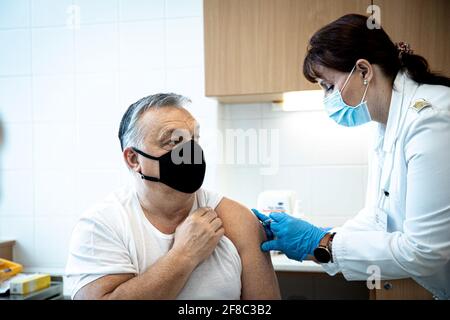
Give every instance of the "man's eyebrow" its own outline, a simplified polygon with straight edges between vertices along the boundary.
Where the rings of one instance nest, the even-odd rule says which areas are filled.
[[[173,133],[176,129],[177,128],[174,128],[170,129],[163,130],[165,129],[163,129],[158,137],[158,140],[161,141],[167,140],[167,139],[171,138],[171,137]]]
[[[179,132],[182,134],[182,132],[188,132],[189,130],[190,135],[193,136],[193,134],[191,134],[190,130],[183,129],[177,128],[173,128],[169,129],[163,129],[158,137],[158,141],[165,141],[171,139],[175,131],[176,132],[178,130],[183,130]],[[174,137],[178,138],[179,134]]]

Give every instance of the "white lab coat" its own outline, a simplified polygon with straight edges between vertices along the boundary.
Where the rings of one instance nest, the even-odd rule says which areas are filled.
[[[387,125],[378,125],[374,146],[369,151],[369,176],[365,208],[341,227],[335,229],[336,235],[332,244],[333,262],[322,266],[331,276],[341,271],[347,280],[367,280],[375,270],[372,266],[377,266],[381,272],[381,279],[391,279],[412,278],[439,299],[450,299],[450,88],[444,86],[428,85],[419,85],[400,71],[395,80]],[[424,99],[432,105],[419,110],[413,106],[420,99]]]

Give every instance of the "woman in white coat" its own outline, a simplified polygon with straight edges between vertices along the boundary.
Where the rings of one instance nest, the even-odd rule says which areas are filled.
[[[302,260],[308,255],[312,255],[331,276],[341,271],[347,280],[367,280],[375,270],[379,271],[382,279],[412,278],[436,297],[442,299],[450,299],[450,78],[430,72],[426,60],[422,57],[414,54],[407,44],[394,44],[383,29],[368,29],[365,16],[352,14],[344,16],[321,29],[311,38],[303,68],[304,76],[312,82],[318,82],[325,92],[324,106],[327,112],[339,125],[356,126],[372,121],[377,122],[376,138],[370,152],[368,191],[365,208],[341,227],[326,232],[304,221],[282,213],[272,213],[268,217],[253,210],[265,226],[269,241],[262,243],[262,251],[277,250],[285,252],[290,259]]]

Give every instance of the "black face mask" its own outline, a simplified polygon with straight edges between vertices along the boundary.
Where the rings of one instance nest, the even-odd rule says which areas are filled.
[[[175,147],[175,148],[159,157],[155,157],[145,153],[135,148],[131,148],[139,154],[147,158],[159,161],[160,178],[148,176],[141,173],[141,178],[150,181],[160,182],[178,191],[186,193],[193,193],[201,187],[204,179],[206,168],[206,164],[204,158],[203,151],[200,145],[195,140],[191,140]]]

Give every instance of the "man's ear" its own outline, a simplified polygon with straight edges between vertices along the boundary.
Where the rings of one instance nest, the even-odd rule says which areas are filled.
[[[372,80],[373,76],[373,68],[371,64],[365,59],[359,59],[356,63],[356,70],[358,74],[359,72],[361,79],[361,81],[367,80],[369,82]]]
[[[132,170],[136,172],[140,172],[141,170],[141,166],[138,159],[137,153],[130,147],[124,149],[123,154],[124,159],[128,167]]]

